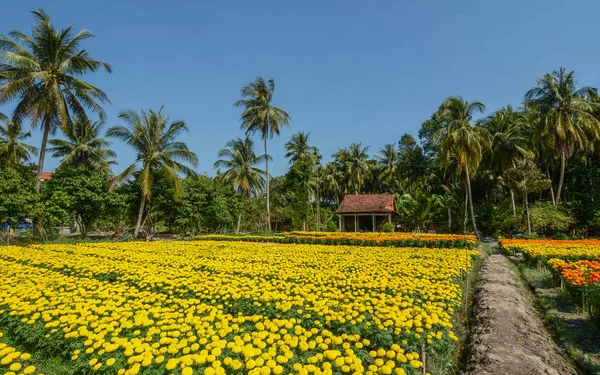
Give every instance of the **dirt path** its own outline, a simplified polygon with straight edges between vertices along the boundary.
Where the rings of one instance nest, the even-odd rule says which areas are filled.
[[[472,333],[468,374],[473,375],[533,375],[537,374],[556,375],[576,374],[572,367],[559,353],[558,348],[546,330],[538,314],[534,308],[531,294],[517,273],[511,268],[509,260],[502,255],[496,254],[488,257],[483,264],[480,282],[475,292],[473,332]]]

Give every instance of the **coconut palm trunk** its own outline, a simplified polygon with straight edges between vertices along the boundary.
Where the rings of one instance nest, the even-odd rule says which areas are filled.
[[[514,191],[511,187],[510,192],[511,200],[513,213],[513,217],[516,217],[516,211],[515,198]]]
[[[480,239],[480,237],[479,233],[477,229],[475,217],[474,212],[474,208],[473,204],[471,187],[469,170],[468,169],[468,164],[465,164],[465,170],[467,182],[467,186],[469,205],[470,213],[474,232],[477,238]]]
[[[526,213],[528,229],[528,234],[531,235],[531,225],[529,208],[528,203],[528,193],[526,190],[524,193],[524,201]]]
[[[238,216],[237,226],[236,230],[236,234],[239,234],[240,230],[242,216],[241,211]]]
[[[547,166],[546,168],[547,176],[550,181],[550,189],[551,197],[553,205],[556,205],[556,201],[554,191],[552,179],[549,170]]]
[[[136,227],[134,233],[134,238],[137,239],[138,237],[139,232],[141,228],[142,221],[145,204],[146,198],[144,194],[142,194],[141,202],[140,203],[140,207],[138,215]]]
[[[37,193],[40,193],[41,185],[41,178],[43,170],[48,139],[49,134],[50,130],[50,119],[47,115],[44,120],[44,130],[41,148],[40,149],[40,153],[38,167],[37,176],[36,189]]]
[[[560,201],[563,184],[566,165],[566,155],[565,146],[561,147],[561,164],[560,175],[557,190],[555,204],[556,207],[558,205]]]
[[[269,232],[271,231],[271,227],[270,204],[270,179],[268,163],[268,156],[265,160],[266,185],[266,206],[267,212],[266,217],[267,227],[267,231]],[[267,144],[267,134],[265,133],[263,139],[264,137],[264,149],[265,155],[268,155]]]

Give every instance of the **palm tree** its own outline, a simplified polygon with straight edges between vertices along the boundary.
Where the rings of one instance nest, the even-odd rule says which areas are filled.
[[[565,170],[567,161],[573,154],[575,147],[585,150],[589,141],[600,138],[600,120],[594,115],[595,105],[587,99],[596,93],[596,89],[589,87],[577,88],[574,72],[568,72],[562,67],[557,71],[547,74],[537,80],[537,86],[528,91],[524,98],[526,106],[531,107],[538,111],[540,115],[540,120],[533,129],[534,142],[547,141],[548,137],[553,137],[552,143],[557,147],[560,159],[560,175],[556,193],[555,206],[560,202]]]
[[[72,124],[68,125],[64,132],[67,139],[53,139],[49,141],[52,146],[48,151],[53,152],[52,156],[56,158],[61,158],[61,166],[76,168],[83,168],[91,171],[104,172],[110,172],[110,166],[117,163],[109,158],[116,158],[116,153],[109,149],[111,142],[101,137],[101,129],[104,124],[103,122],[97,122],[91,123],[84,120],[76,120]]]
[[[339,207],[339,200],[340,186],[339,181],[341,180],[341,176],[335,163],[329,162],[323,166],[322,170],[320,174],[320,181],[321,187],[320,189],[324,195],[329,198],[333,198],[333,199]]]
[[[475,235],[479,238],[479,234],[476,224],[472,197],[470,175],[470,169],[476,170],[476,169],[482,158],[484,150],[488,145],[487,135],[485,129],[471,125],[474,113],[485,111],[485,105],[478,101],[470,102],[464,101],[460,96],[447,98],[442,104],[438,111],[440,118],[446,123],[446,127],[442,128],[436,136],[436,138],[441,139],[440,152],[447,164],[457,163],[457,167],[464,172],[465,178],[465,183],[469,202],[470,214]]]
[[[503,177],[508,169],[515,167],[517,161],[525,158],[529,158],[533,156],[532,152],[529,150],[530,144],[523,130],[522,114],[513,110],[512,106],[509,105],[482,120],[481,125],[491,134],[491,146],[488,159],[488,165],[498,179]],[[513,216],[516,216],[516,209],[514,195],[514,191],[511,187],[510,192],[513,212]]]
[[[345,192],[351,192],[355,194],[359,194],[365,183],[369,179],[372,169],[367,150],[368,152],[369,146],[363,147],[361,143],[352,143],[348,149],[342,149],[332,155],[336,162],[340,167],[345,185]]]
[[[254,151],[254,143],[247,135],[244,139],[239,138],[229,141],[224,149],[220,150],[218,154],[219,159],[214,164],[214,168],[224,168],[225,172],[221,175],[225,180],[232,184],[237,191],[242,194],[245,199],[249,199],[253,195],[261,194],[265,184],[264,171],[254,166],[260,163],[271,156],[263,155],[257,156]],[[239,213],[236,233],[239,233],[241,222],[241,212]]]
[[[184,121],[177,121],[169,123],[169,116],[163,113],[163,106],[157,111],[151,110],[147,112],[142,109],[140,113],[130,110],[121,111],[118,117],[124,121],[127,126],[118,126],[110,128],[107,132],[107,136],[119,138],[133,148],[137,156],[136,160],[122,172],[114,178],[112,184],[128,179],[136,172],[140,172],[136,178],[141,192],[140,208],[133,238],[137,238],[141,226],[145,203],[151,198],[155,171],[162,175],[167,183],[173,188],[177,200],[181,194],[181,186],[180,173],[191,175],[196,174],[179,161],[190,163],[195,167],[198,161],[196,154],[190,151],[184,142],[176,141],[177,136],[189,130]]]
[[[315,165],[318,161],[318,155],[319,151],[317,147],[310,145],[308,140],[310,133],[298,132],[291,137],[290,141],[286,143],[285,148],[286,152],[285,157],[290,159],[290,163],[301,162],[310,164]]]
[[[379,155],[374,156],[380,165],[381,169],[379,176],[381,181],[384,182],[384,189],[388,192],[393,192],[397,191],[399,155],[398,150],[394,144],[385,144],[379,151]]]
[[[14,122],[0,112],[0,122],[4,123],[4,126],[0,124],[0,163],[4,165],[13,165],[28,161],[30,158],[31,154],[37,154],[37,148],[26,143],[23,142],[32,135],[30,132],[23,129],[21,125]]]
[[[79,78],[87,74],[103,69],[110,73],[111,69],[108,64],[91,58],[86,50],[81,48],[81,43],[94,35],[88,31],[83,30],[74,35],[73,25],[59,31],[51,25],[49,16],[41,9],[32,12],[36,20],[31,37],[18,30],[9,32],[10,38],[0,34],[0,104],[16,99],[17,103],[12,116],[13,121],[19,124],[26,118],[30,118],[33,129],[41,125],[43,135],[39,158],[37,190],[39,192],[48,137],[52,133],[59,127],[66,129],[71,120],[71,114],[80,119],[87,119],[86,109],[91,111],[104,120],[106,114],[98,102],[110,102],[103,91]]]
[[[279,134],[281,126],[289,126],[290,117],[287,112],[271,104],[274,94],[275,84],[272,78],[265,81],[262,77],[258,77],[256,80],[241,88],[241,95],[243,99],[235,102],[234,106],[244,108],[241,117],[242,124],[241,127],[246,130],[247,134],[259,132],[264,143],[264,154],[268,156],[267,143],[267,139]],[[265,157],[266,191],[267,215],[266,219],[267,223],[267,230],[271,232],[270,211],[270,193],[269,184],[270,178],[268,164],[269,159]]]

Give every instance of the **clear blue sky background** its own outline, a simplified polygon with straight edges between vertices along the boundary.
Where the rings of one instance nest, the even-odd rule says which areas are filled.
[[[416,136],[420,126],[447,96],[459,94],[468,100],[480,100],[488,106],[488,113],[508,104],[519,106],[524,92],[535,84],[535,79],[561,66],[575,71],[580,85],[600,86],[600,53],[597,23],[600,1],[505,0],[501,1],[265,1],[134,1],[106,0],[100,1],[20,0],[3,2],[0,15],[0,34],[15,29],[29,31],[33,20],[28,11],[35,8],[47,10],[57,28],[75,23],[76,29],[87,28],[97,36],[86,45],[93,57],[109,62],[114,70],[113,74],[99,73],[87,78],[107,93],[113,104],[106,105],[107,127],[118,124],[117,113],[124,108],[157,108],[163,104],[173,119],[184,119],[191,129],[185,140],[200,159],[199,172],[214,174],[212,166],[218,151],[229,140],[243,134],[239,129],[239,109],[232,106],[239,97],[239,88],[257,76],[272,77],[276,80],[275,104],[287,110],[292,117],[291,129],[283,129],[281,137],[270,142],[270,152],[274,158],[273,175],[286,173],[283,145],[295,131],[311,131],[311,140],[328,160],[333,152],[354,142],[363,142],[375,154],[384,143],[396,142],[405,131]],[[113,142],[120,164],[114,168],[117,173],[133,160],[133,154],[119,141]],[[59,162],[50,158],[46,169],[54,169]],[[40,145],[40,132],[36,131],[32,143]],[[0,111],[11,112],[10,105]]]

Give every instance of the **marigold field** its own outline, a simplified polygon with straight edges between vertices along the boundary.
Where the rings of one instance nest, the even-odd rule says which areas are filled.
[[[503,248],[511,252],[522,252],[526,259],[536,261],[541,261],[545,262],[552,258],[556,258],[566,260],[594,260],[600,257],[600,240],[595,239],[577,240],[560,240],[542,239],[538,240],[516,239],[504,239],[499,242]]]
[[[346,374],[420,374],[423,366],[421,352],[424,347],[430,360],[440,353],[456,352],[458,345],[452,322],[454,312],[462,303],[460,279],[478,253],[474,250],[300,245],[200,241],[196,242],[94,243],[75,245],[34,245],[27,247],[4,247],[0,253],[0,329],[17,344],[16,348],[0,343],[0,373],[39,373],[19,351],[26,351],[64,358],[74,373],[125,374]]]
[[[242,235],[218,234],[200,235],[195,238],[199,240],[225,241],[265,242],[284,243],[338,245],[379,246],[412,247],[451,248],[472,248],[478,242],[476,237],[472,235],[416,233],[408,232],[387,233],[373,232],[286,232],[288,233],[263,235]]]

